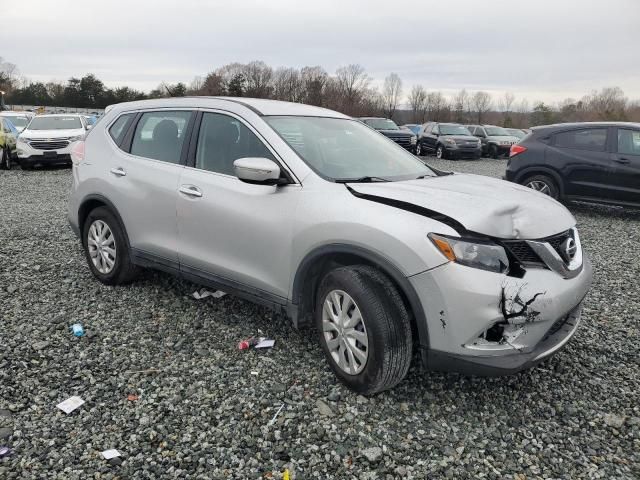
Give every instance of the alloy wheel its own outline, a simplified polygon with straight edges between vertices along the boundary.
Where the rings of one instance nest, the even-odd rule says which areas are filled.
[[[91,225],[88,232],[87,244],[89,255],[94,266],[101,274],[109,274],[115,266],[116,260],[116,245],[113,233],[107,223],[102,220],[95,220]]]
[[[539,180],[535,180],[527,183],[525,186],[532,189],[540,192],[547,195],[550,195],[551,193],[550,187],[544,182]]]
[[[369,351],[366,327],[359,308],[351,296],[341,290],[332,290],[327,295],[323,304],[322,321],[323,336],[330,354],[337,365],[345,374],[356,375],[363,370],[367,362]]]
[[[436,151],[436,156],[438,159],[442,159],[443,157],[443,147],[441,146],[439,146]]]

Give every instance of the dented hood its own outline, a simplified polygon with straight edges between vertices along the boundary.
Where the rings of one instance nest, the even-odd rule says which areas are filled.
[[[565,207],[548,196],[516,184],[484,176],[465,174],[454,174],[444,176],[396,182],[364,183],[353,183],[347,184],[353,191],[369,200],[383,199],[396,201],[417,206],[446,216],[458,222],[469,231],[501,239],[539,239],[565,231],[575,225],[575,219]],[[403,208],[402,204],[398,203],[398,208]]]

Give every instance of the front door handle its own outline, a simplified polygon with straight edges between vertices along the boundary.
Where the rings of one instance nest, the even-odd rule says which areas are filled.
[[[184,185],[179,188],[180,192],[186,195],[194,197],[202,197],[203,195],[202,193],[197,187],[189,185]]]
[[[614,158],[614,161],[621,164],[629,164],[630,162],[630,160],[626,158],[622,157],[616,157],[618,158]]]
[[[126,176],[126,172],[123,168],[119,167],[117,168],[113,168],[109,171],[113,174],[119,177]]]

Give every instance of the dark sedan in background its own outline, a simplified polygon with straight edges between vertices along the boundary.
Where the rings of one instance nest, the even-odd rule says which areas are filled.
[[[640,207],[640,123],[606,122],[602,123],[580,123],[551,125],[532,128],[532,132],[517,144],[512,145],[505,178],[510,181],[524,185],[561,200],[575,200]]]
[[[392,140],[410,152],[415,153],[417,137],[411,130],[402,129],[391,119],[376,117],[361,117],[359,120]]]

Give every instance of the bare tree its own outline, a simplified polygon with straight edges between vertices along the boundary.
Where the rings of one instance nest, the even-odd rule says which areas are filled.
[[[426,103],[426,112],[428,121],[443,121],[448,119],[449,107],[446,99],[441,92],[437,91],[435,92],[431,92],[427,94]]]
[[[201,90],[204,83],[204,80],[202,76],[195,76],[191,83],[190,84],[188,90],[190,94],[197,94]]]
[[[300,102],[303,98],[303,85],[300,73],[297,69],[291,68],[281,67],[274,72],[273,79],[273,96],[275,99],[294,102]]]
[[[623,91],[618,87],[610,87],[608,88],[603,88],[600,92],[594,91],[586,100],[588,104],[588,108],[593,112],[594,120],[625,120],[625,111],[629,100],[625,96]]]
[[[454,120],[459,123],[466,123],[467,119],[466,112],[470,103],[468,94],[466,90],[462,89],[454,98],[453,100]]]
[[[412,122],[423,123],[425,119],[425,109],[427,97],[427,94],[423,86],[419,85],[414,85],[412,89],[408,99],[412,112]]]
[[[402,93],[402,81],[396,73],[392,73],[385,78],[382,95],[383,105],[383,110],[386,117],[392,118],[399,104]]]
[[[491,95],[486,92],[482,91],[477,91],[473,96],[473,105],[477,114],[478,123],[481,124],[486,113],[490,110],[492,106],[492,102]]]
[[[342,98],[338,99],[343,106],[341,110],[347,113],[351,113],[368,87],[370,82],[370,77],[366,74],[365,70],[361,65],[355,64],[351,64],[337,69],[335,79],[337,92]]]
[[[302,95],[302,101],[305,103],[318,106],[324,105],[324,92],[328,77],[327,72],[320,66],[308,66],[301,69]]]
[[[270,98],[272,91],[272,85],[273,69],[264,62],[262,61],[253,61],[246,65],[243,72],[246,83],[246,88],[245,95],[249,97],[260,98]]]
[[[223,78],[215,72],[210,72],[205,78],[198,92],[198,95],[213,96],[219,96],[224,95],[228,92],[226,92]]]
[[[503,96],[499,102],[499,108],[502,112],[503,120],[503,126],[508,127],[513,124],[513,120],[511,116],[511,112],[512,106],[515,100],[514,94],[510,92],[505,92]]]

